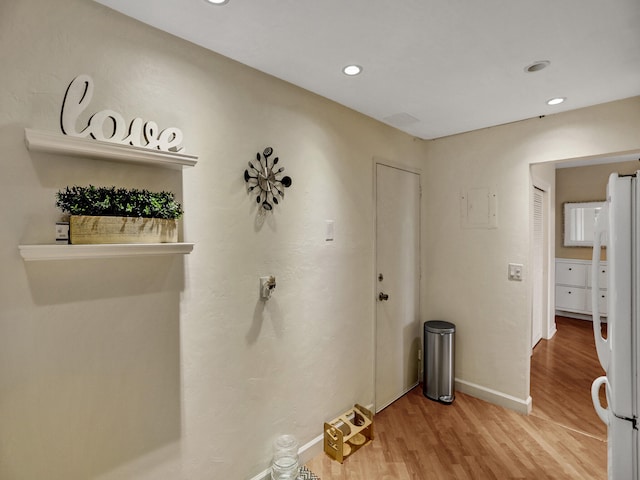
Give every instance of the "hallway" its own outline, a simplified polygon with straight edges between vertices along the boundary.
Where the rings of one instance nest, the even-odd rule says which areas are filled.
[[[450,407],[425,399],[419,386],[374,417],[376,439],[342,464],[332,461],[323,452],[306,465],[323,480],[352,480],[511,479],[585,479],[602,480],[606,478],[606,430],[591,407],[590,382],[600,375],[589,322],[558,317],[558,332],[551,341],[542,340],[536,347],[532,359],[531,389],[533,400],[533,414],[524,416],[458,392],[455,401]]]

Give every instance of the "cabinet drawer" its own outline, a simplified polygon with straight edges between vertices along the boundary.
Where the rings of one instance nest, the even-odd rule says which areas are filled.
[[[598,270],[598,288],[603,289],[608,289],[607,280],[607,266],[600,265]],[[587,278],[587,286],[592,287],[591,271],[589,266]]]
[[[600,289],[598,293],[598,297],[599,315],[607,315],[607,290]],[[592,304],[592,298],[591,300],[592,290],[587,288],[586,298],[587,302],[587,311],[592,312],[591,306]]]
[[[563,263],[556,263],[556,284],[573,285],[584,287],[586,287],[587,265],[583,264]]]
[[[556,286],[556,309],[572,311],[576,310],[581,311],[585,311],[587,306],[586,299],[586,294],[587,290],[585,288],[561,286]]]

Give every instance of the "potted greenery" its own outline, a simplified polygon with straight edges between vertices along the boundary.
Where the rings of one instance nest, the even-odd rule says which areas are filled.
[[[79,186],[67,187],[56,194],[56,206],[69,215],[70,235],[70,243],[75,244],[154,243],[168,243],[177,242],[178,232],[177,221],[183,214],[182,206],[176,200],[171,192],[152,192],[144,190],[109,187],[97,187],[90,185],[86,187]]]

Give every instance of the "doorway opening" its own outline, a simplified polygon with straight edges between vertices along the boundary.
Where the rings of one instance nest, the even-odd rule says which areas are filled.
[[[531,348],[533,354],[533,349],[543,337],[549,338],[549,327],[550,323],[548,303],[549,292],[548,271],[550,267],[549,262],[549,247],[550,239],[548,234],[549,226],[549,185],[539,180],[534,180],[532,200],[533,206],[532,211],[533,235],[532,248],[533,252],[532,279],[533,285],[531,317]]]
[[[601,374],[593,339],[593,328],[590,316],[590,285],[586,279],[584,285],[578,287],[584,295],[584,303],[573,305],[563,301],[568,277],[562,269],[557,273],[557,266],[569,265],[576,274],[573,264],[584,266],[586,271],[592,255],[592,248],[565,246],[564,240],[563,204],[569,202],[605,200],[607,179],[611,172],[630,173],[639,169],[638,159],[640,151],[604,157],[544,163],[531,165],[531,227],[532,297],[530,331],[532,352],[530,374],[530,392],[532,399],[532,415],[548,419],[559,425],[596,437],[603,433],[588,393],[591,381]],[[540,260],[540,230],[546,229],[541,236],[548,239],[547,260]],[[541,340],[536,344],[535,326],[541,311],[543,315]],[[536,225],[540,199],[542,203],[542,215],[548,214],[541,227]],[[571,391],[579,392],[575,400],[583,403],[572,406],[570,398]],[[547,195],[548,209],[544,207],[544,195]],[[539,195],[538,190],[547,192]],[[574,284],[571,288],[574,297]]]

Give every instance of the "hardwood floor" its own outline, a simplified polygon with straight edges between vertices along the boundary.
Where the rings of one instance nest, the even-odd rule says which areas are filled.
[[[532,383],[533,413],[527,417],[458,392],[451,407],[431,401],[423,396],[421,387],[416,388],[377,415],[375,419],[375,440],[358,451],[341,465],[322,453],[306,465],[323,480],[415,480],[464,479],[473,480],[496,479],[606,479],[606,430],[594,414],[583,422],[580,417],[590,415],[593,409],[589,396],[591,380],[600,375],[594,349],[591,353],[587,344],[592,340],[586,333],[589,323],[558,317],[558,334],[550,341],[542,341],[534,350],[532,361]]]
[[[556,317],[557,333],[551,341],[541,341],[534,349],[531,368],[531,395],[533,399],[533,408],[532,415],[595,437],[604,441],[607,433],[606,428],[595,412],[590,397],[591,384],[595,378],[604,374],[597,358],[591,322],[563,317]],[[602,388],[601,395],[601,403],[606,406],[606,399]]]

